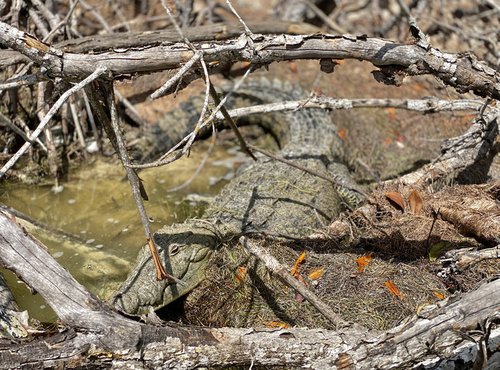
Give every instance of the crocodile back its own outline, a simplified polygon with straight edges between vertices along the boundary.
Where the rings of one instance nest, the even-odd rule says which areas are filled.
[[[206,212],[206,216],[214,219],[216,223],[232,228],[226,234],[260,232],[277,236],[304,237],[329,223],[342,209],[342,200],[330,182],[284,163],[259,155],[258,161],[245,168],[240,174],[225,187]],[[313,171],[328,175],[330,165],[344,166],[342,160],[343,153],[342,142],[328,112],[320,109],[303,109],[303,110],[273,113],[266,117],[258,116],[258,123],[279,138],[280,150],[277,155]],[[288,101],[304,98],[303,92],[295,86],[276,80],[254,79],[248,81],[233,94],[239,105],[246,101],[253,105]]]
[[[271,122],[270,127],[265,128],[275,133],[276,137],[280,138],[281,150],[281,155],[288,159],[301,158],[322,157],[325,162],[338,161],[342,162],[344,157],[343,143],[337,132],[337,128],[333,123],[328,111],[321,109],[300,109],[302,110],[274,113],[270,114],[271,120],[267,119],[263,122]],[[276,79],[272,80],[262,79],[251,79],[243,84],[234,94],[238,100],[248,101],[251,105],[284,102],[306,98],[305,94],[298,86]]]

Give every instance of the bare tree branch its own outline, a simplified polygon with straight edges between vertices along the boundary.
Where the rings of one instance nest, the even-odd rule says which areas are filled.
[[[457,54],[445,53],[433,48],[425,49],[415,44],[402,44],[381,39],[360,36],[316,34],[312,35],[295,35],[283,34],[278,36],[270,35],[260,35],[249,45],[247,35],[222,41],[212,40],[206,35],[208,43],[201,41],[193,43],[197,50],[202,50],[204,60],[214,68],[218,65],[226,65],[241,61],[246,61],[258,66],[278,61],[302,59],[355,59],[368,61],[382,69],[377,77],[385,81],[398,84],[405,75],[431,74],[461,92],[473,91],[476,95],[500,99],[500,78],[498,72],[478,61],[471,54]],[[96,66],[104,66],[115,76],[133,73],[150,72],[168,69],[177,69],[192,59],[195,53],[191,48],[182,41],[161,45],[154,44],[138,50],[133,48],[116,51],[112,49],[98,54],[83,54],[67,53],[42,43],[26,33],[4,23],[0,23],[0,40],[6,45],[26,55],[35,62],[46,68],[50,76],[83,77],[93,72]]]
[[[106,68],[99,67],[86,78],[76,85],[65,92],[56,102],[47,113],[36,129],[29,137],[30,141],[25,142],[15,155],[0,169],[0,178],[2,178],[5,174],[29,148],[31,144],[41,133],[50,121],[53,116],[57,111],[70,96],[76,92],[84,88],[88,84],[106,72]]]

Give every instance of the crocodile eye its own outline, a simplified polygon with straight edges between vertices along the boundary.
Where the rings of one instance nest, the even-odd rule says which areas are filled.
[[[180,249],[178,245],[176,244],[174,244],[170,246],[169,254],[172,256],[178,253]]]

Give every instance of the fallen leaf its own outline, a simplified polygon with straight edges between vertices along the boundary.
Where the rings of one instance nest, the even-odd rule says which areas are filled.
[[[388,115],[389,120],[391,121],[395,121],[397,117],[396,113],[396,109],[393,107],[389,107],[385,109]]]
[[[441,241],[432,245],[429,251],[429,260],[432,261],[436,261],[440,254],[448,249],[451,245],[452,244],[446,241]]]
[[[299,256],[295,262],[295,263],[291,271],[291,276],[292,274],[295,278],[296,277],[299,275],[301,265],[304,263],[306,256],[306,251],[303,251]]]
[[[289,62],[289,68],[292,73],[295,74],[298,72],[298,67],[296,62]]]
[[[403,300],[403,295],[400,291],[392,281],[386,281],[384,284],[391,294],[395,295],[397,297],[401,300]]]
[[[313,270],[313,271],[309,273],[308,277],[312,280],[317,280],[321,278],[324,274],[325,272],[325,268],[321,267]]]
[[[279,321],[266,321],[262,323],[268,328],[275,328],[288,329],[289,327],[289,325],[283,322]]]
[[[402,196],[399,192],[391,191],[393,192],[386,192],[384,193],[385,195],[392,204],[398,206],[398,208],[404,211],[404,200]]]
[[[436,296],[435,297],[441,300],[444,300],[445,299],[445,295],[439,292],[435,291],[432,293]]]
[[[243,282],[244,278],[245,279],[247,272],[247,268],[243,266],[239,266],[235,274],[235,280],[238,282]]]
[[[347,132],[348,131],[344,128],[343,128],[338,131],[338,136],[341,138],[339,139],[345,140]]]
[[[360,273],[364,272],[365,268],[368,266],[372,259],[373,254],[371,253],[367,253],[369,254],[366,254],[357,258],[358,272]]]
[[[417,190],[412,190],[409,197],[409,204],[411,212],[415,214],[420,214],[422,210],[423,206],[423,202],[422,198],[420,194]]]

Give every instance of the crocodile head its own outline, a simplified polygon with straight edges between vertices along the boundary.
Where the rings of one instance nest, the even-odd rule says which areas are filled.
[[[217,247],[220,239],[211,231],[199,225],[189,223],[185,224],[176,224],[160,229],[154,236],[162,262],[167,272],[171,275],[181,280],[182,284],[168,281],[157,281],[156,273],[148,247],[143,247],[140,253],[134,269],[112,299],[113,304],[125,312],[132,314],[143,314],[148,313],[151,307],[156,310],[163,307],[194,289],[205,277],[205,273],[212,251]]]

